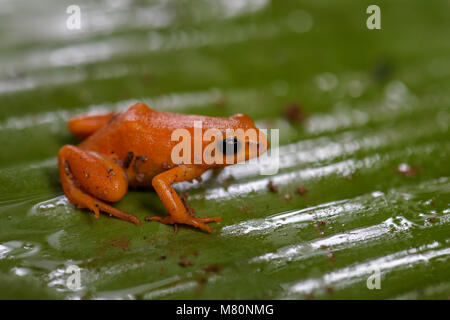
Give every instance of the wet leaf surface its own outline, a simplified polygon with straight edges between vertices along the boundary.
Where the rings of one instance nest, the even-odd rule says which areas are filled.
[[[18,0],[0,3],[0,220],[0,298],[245,299],[450,298],[450,196],[449,166],[450,80],[449,4],[445,1],[382,2],[382,30],[370,31],[365,26],[367,2],[245,0],[241,1],[81,1],[83,30],[73,32],[65,28],[67,1],[32,3]],[[213,224],[213,235],[179,225],[176,236],[172,227],[144,220],[145,216],[166,215],[165,210],[154,191],[131,191],[115,206],[139,216],[143,222],[141,228],[103,215],[98,218],[69,204],[62,193],[56,166],[56,154],[61,145],[78,143],[66,130],[66,119],[83,111],[123,110],[139,100],[159,110],[222,116],[245,112],[255,119],[260,128],[280,128],[279,172],[272,176],[260,175],[260,164],[239,165],[204,174],[202,182],[177,184],[198,216],[219,215],[224,221]],[[73,291],[66,287],[71,264],[81,267],[81,290]],[[369,290],[365,284],[377,267],[381,272],[381,290]]]

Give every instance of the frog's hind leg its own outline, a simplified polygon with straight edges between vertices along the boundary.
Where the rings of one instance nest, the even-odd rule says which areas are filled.
[[[66,145],[59,150],[58,155],[58,163],[59,173],[64,192],[69,201],[79,207],[90,209],[95,213],[95,217],[98,218],[101,211],[105,212],[118,218],[127,221],[140,225],[141,221],[134,215],[121,211],[102,201],[115,202],[120,200],[127,193],[128,183],[125,173],[121,167],[116,164],[113,160],[96,153],[87,151],[71,145]]]
[[[93,115],[83,115],[71,118],[68,122],[68,127],[71,132],[79,138],[83,139],[86,138],[101,128],[105,125],[110,121],[111,121],[116,114],[112,112],[110,113],[101,114]]]

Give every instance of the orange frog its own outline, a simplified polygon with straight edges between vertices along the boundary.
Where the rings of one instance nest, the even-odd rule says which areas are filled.
[[[153,187],[170,215],[166,217],[152,217],[151,219],[167,224],[185,224],[211,232],[213,230],[205,223],[221,221],[221,217],[195,217],[190,214],[173,188],[172,184],[198,178],[207,170],[213,167],[220,167],[257,157],[267,150],[268,144],[266,136],[256,128],[251,118],[247,115],[239,114],[227,118],[177,114],[152,110],[144,104],[137,103],[124,112],[81,116],[70,119],[68,126],[70,131],[80,138],[86,139],[77,146],[65,145],[58,152],[59,174],[64,192],[70,202],[78,206],[93,211],[97,219],[101,211],[121,219],[140,225],[141,221],[135,216],[112,207],[108,202],[116,202],[123,198],[129,187]],[[203,159],[194,159],[194,151],[189,161],[173,161],[173,148],[180,143],[172,138],[173,130],[182,129],[192,135],[189,141],[193,151],[196,147],[194,139],[195,134],[194,121],[201,121],[201,132],[213,128],[223,133],[224,139],[219,141],[201,139],[201,151],[205,150],[212,141],[216,142],[223,158],[222,163],[208,163]],[[230,137],[226,135],[227,129],[252,129],[258,133],[256,139],[246,135]]]

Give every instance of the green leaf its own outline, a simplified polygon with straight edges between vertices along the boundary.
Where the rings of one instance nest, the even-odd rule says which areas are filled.
[[[405,299],[449,299],[450,217],[449,204],[450,122],[450,41],[444,41],[450,27],[446,1],[381,2],[381,30],[366,29],[368,1],[242,1],[238,7],[227,1],[158,1],[120,2],[106,10],[99,1],[81,1],[82,29],[74,32],[65,28],[67,1],[32,4],[24,0],[7,1],[8,10],[0,10],[0,177],[0,298],[64,299],[77,298],[170,299]],[[197,216],[222,216],[223,222],[210,224],[215,231],[211,234],[180,225],[175,236],[173,227],[148,221],[138,227],[101,214],[100,219],[69,204],[63,194],[56,166],[56,154],[62,145],[79,143],[66,129],[67,119],[82,112],[101,110],[123,110],[140,100],[159,110],[217,116],[248,113],[260,127],[280,130],[279,172],[272,176],[259,175],[259,164],[238,165],[205,174],[201,183],[180,183],[175,188],[185,193]],[[168,214],[155,193],[150,191],[131,191],[115,206],[140,217]],[[73,291],[67,286],[72,264],[80,267],[81,289]],[[367,288],[377,269],[380,273],[381,290]],[[307,118],[297,118],[298,106]]]

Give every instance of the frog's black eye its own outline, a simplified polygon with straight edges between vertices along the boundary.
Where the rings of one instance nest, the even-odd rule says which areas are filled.
[[[220,145],[219,145],[221,152],[225,155],[230,155],[237,154],[240,149],[241,145],[240,141],[236,138],[229,138],[222,140]]]

